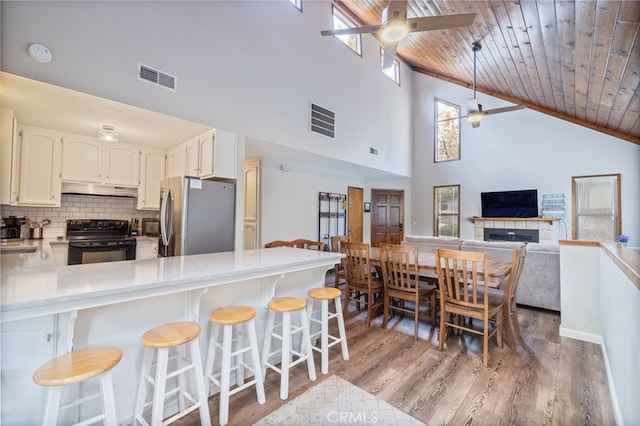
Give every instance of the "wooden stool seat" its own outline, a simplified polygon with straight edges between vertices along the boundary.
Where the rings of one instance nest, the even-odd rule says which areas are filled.
[[[150,348],[164,348],[173,347],[187,343],[198,337],[201,331],[201,327],[198,323],[188,322],[175,322],[153,328],[144,333],[142,340],[143,345]]]
[[[231,307],[226,307],[220,308],[211,313],[210,317],[210,321],[215,324],[224,325],[231,325],[240,324],[250,320],[256,316],[256,312],[253,308],[245,306],[233,306]]]
[[[83,349],[75,351],[69,353],[58,357],[40,366],[33,374],[33,381],[37,384],[43,386],[59,386],[77,383],[84,381],[97,376],[109,370],[119,363],[122,357],[122,352],[119,348],[108,346],[102,346]]]
[[[273,311],[280,312],[293,312],[298,311],[305,308],[307,304],[306,300],[304,298],[296,297],[279,297],[271,300],[268,304],[268,308]]]
[[[115,400],[111,370],[119,363],[123,355],[119,348],[110,346],[100,346],[76,350],[53,359],[38,367],[32,376],[34,383],[48,388],[47,399],[42,424],[49,425],[57,424],[60,411],[79,406],[100,397],[102,412],[87,419],[87,414],[82,409],[85,419],[77,424],[82,425],[103,421],[107,424],[117,424]],[[76,384],[98,377],[100,381],[100,392],[89,395],[81,391],[80,395],[62,405],[62,386]]]
[[[204,373],[206,382],[206,394],[209,395],[210,390],[209,386],[214,385],[219,389],[219,425],[227,425],[229,417],[229,400],[231,396],[255,384],[258,403],[262,404],[266,401],[264,391],[262,370],[254,320],[256,313],[255,309],[245,306],[221,307],[210,314],[212,324]],[[245,368],[253,373],[253,378],[245,383]],[[216,373],[216,361],[219,361],[215,353],[220,350],[220,365]],[[244,362],[246,353],[250,353],[251,363]],[[232,385],[232,373],[235,373],[235,383]],[[244,339],[248,337],[248,345]]]
[[[342,292],[338,288],[322,287],[314,288],[309,290],[307,294],[311,298],[318,300],[332,300],[337,297],[341,297]]]
[[[200,324],[195,322],[174,322],[155,327],[145,332],[141,339],[144,346],[144,352],[134,411],[134,424],[167,425],[187,415],[195,410],[199,411],[201,425],[211,426],[208,405],[208,400],[205,389],[204,376],[201,360],[199,344],[197,338],[202,330]],[[164,413],[168,398],[177,398],[178,412],[165,419]],[[184,374],[192,372],[192,378],[195,383],[195,395],[191,394],[188,388],[188,378]],[[143,417],[146,408],[151,408],[151,417],[149,422]],[[151,400],[147,401],[147,386],[153,387]],[[169,369],[169,360],[175,360],[175,369]],[[167,386],[176,382],[174,387],[167,390]],[[170,351],[175,351],[175,355],[170,356]]]

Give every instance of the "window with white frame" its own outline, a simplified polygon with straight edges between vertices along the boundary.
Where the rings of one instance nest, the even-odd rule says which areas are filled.
[[[460,213],[459,209],[460,203],[460,185],[448,185],[446,186],[434,186],[433,191],[434,208],[433,233],[434,236],[443,236],[460,237]]]
[[[393,65],[385,69],[383,65],[384,50],[382,46],[380,49],[380,57],[381,69],[383,73],[391,79],[397,84],[400,85],[400,68],[398,59],[394,59]]]
[[[614,241],[622,233],[621,224],[621,193],[620,174],[580,176],[572,177],[572,211],[573,218],[572,234],[574,240],[592,240],[606,242]]]
[[[357,27],[359,25],[351,19],[334,4],[332,8],[333,25],[333,29],[341,29]],[[350,34],[348,35],[336,35],[337,38],[359,55],[361,55],[361,34]]]
[[[461,108],[462,107],[435,97],[435,129],[434,162],[440,162],[456,160],[460,160],[460,130]]]

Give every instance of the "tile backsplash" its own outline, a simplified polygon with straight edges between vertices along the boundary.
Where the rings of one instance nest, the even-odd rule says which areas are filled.
[[[44,228],[43,238],[53,238],[66,235],[66,219],[90,218],[97,219],[117,219],[130,220],[134,218],[159,218],[159,211],[140,210],[136,209],[137,200],[135,198],[104,196],[68,194],[62,194],[60,207],[35,207],[0,205],[0,213],[2,217],[13,216],[26,216],[34,222],[39,222],[45,219],[50,219],[51,223]]]

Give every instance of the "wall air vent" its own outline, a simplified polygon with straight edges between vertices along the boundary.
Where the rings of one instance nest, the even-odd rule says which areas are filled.
[[[335,112],[329,110],[312,103],[311,102],[310,113],[310,131],[316,133],[335,139]]]
[[[175,91],[176,89],[176,77],[162,72],[142,64],[138,64],[138,75],[139,79],[153,83]]]

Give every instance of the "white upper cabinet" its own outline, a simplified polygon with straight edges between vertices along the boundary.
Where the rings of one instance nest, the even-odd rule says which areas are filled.
[[[144,210],[159,210],[160,206],[160,182],[165,176],[165,155],[164,151],[156,150],[144,147],[141,151],[140,166],[140,184],[138,192],[138,197],[137,208]]]
[[[18,128],[15,112],[11,110],[0,108],[0,204],[10,204],[14,203],[17,196],[17,175],[14,176],[13,172],[16,168],[11,166],[14,161],[15,148],[18,142]]]
[[[220,130],[211,130],[199,136],[186,141],[170,151],[167,158],[167,175],[171,177],[185,175],[203,178],[209,178],[214,177],[232,179],[237,179],[237,137],[236,133]]]
[[[62,145],[62,175],[61,177],[63,181],[70,181],[100,183],[102,182],[102,143],[94,138],[65,134]]]
[[[84,136],[65,134],[62,143],[62,173],[61,177],[63,181],[78,182],[101,183],[125,186],[132,186],[137,187],[139,183],[139,162],[140,150],[138,146],[124,143],[105,143],[93,138]]]
[[[126,186],[132,186],[137,187],[140,183],[140,176],[139,172],[140,160],[140,149],[138,146],[124,143],[104,143],[103,148],[103,165],[104,183]]]
[[[17,186],[14,201],[16,205],[50,206],[60,206],[61,190],[60,163],[62,136],[59,132],[30,126],[21,126],[19,131],[20,137],[16,149],[16,162],[12,165],[16,166]]]

